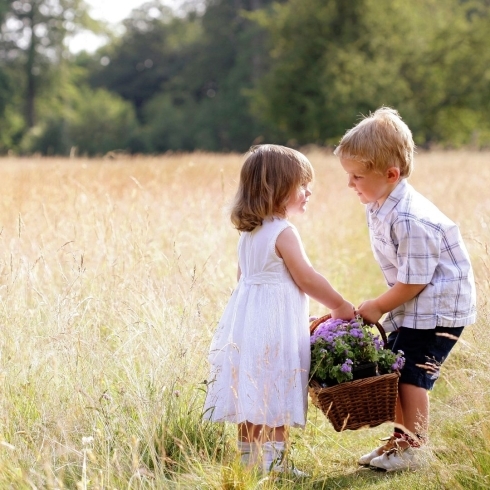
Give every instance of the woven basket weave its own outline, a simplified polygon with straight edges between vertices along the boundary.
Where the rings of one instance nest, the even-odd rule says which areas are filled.
[[[325,414],[337,432],[345,430],[355,430],[366,427],[375,427],[385,422],[394,421],[398,388],[399,373],[391,373],[338,384],[331,387],[321,387],[319,383],[314,380],[310,380],[309,391],[313,404]],[[318,325],[329,319],[330,314],[313,321],[310,327],[310,335],[314,332]],[[386,345],[386,335],[381,325],[377,323],[376,325]]]

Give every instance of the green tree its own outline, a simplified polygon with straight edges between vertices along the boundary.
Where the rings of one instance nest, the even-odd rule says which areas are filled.
[[[20,98],[16,90],[15,83],[15,73],[12,73],[3,66],[0,70],[0,154],[6,153],[17,145],[21,138],[25,127],[23,117],[17,110]]]
[[[191,60],[189,49],[198,39],[200,34],[200,27],[195,16],[183,19],[174,16],[171,9],[162,5],[157,1],[144,3],[141,8],[134,10],[129,18],[124,21],[126,31],[123,36],[98,52],[91,63],[84,62],[91,72],[90,81],[93,87],[103,87],[118,94],[127,100],[131,101],[140,117],[144,104],[161,91],[164,84],[176,77]]]
[[[103,89],[92,91],[87,87],[79,92],[77,101],[73,111],[72,117],[69,121],[68,131],[70,139],[81,154],[87,154],[91,156],[98,154],[104,154],[113,150],[128,150],[137,127],[137,123],[133,107],[119,96],[109,93]]]
[[[414,87],[419,87],[423,96],[419,101],[419,106],[422,117],[422,131],[427,142],[441,142],[450,146],[458,146],[470,144],[477,147],[490,146],[490,53],[490,2],[485,0],[455,2],[447,6],[450,14],[441,21],[431,40],[430,49],[425,52],[425,64],[417,70],[415,66],[407,67],[406,77]]]
[[[25,107],[24,111],[26,124],[30,129],[36,122],[36,101],[38,96],[42,96],[44,91],[49,90],[54,70],[62,63],[67,49],[65,43],[68,36],[73,35],[79,28],[96,26],[87,13],[87,7],[84,0],[15,0],[9,2],[9,9],[6,13],[2,27],[2,51],[6,54],[2,57],[18,67],[22,66],[24,70],[24,77],[23,84]]]
[[[340,0],[290,0],[287,4],[275,6],[272,12],[259,14],[256,20],[270,32],[272,40],[272,66],[253,95],[256,114],[269,124],[275,125],[300,143],[335,143],[347,128],[351,127],[361,113],[365,114],[382,105],[391,105],[397,108],[410,125],[419,145],[443,140],[464,141],[479,128],[484,128],[488,105],[489,65],[488,15],[489,5],[486,0],[472,1],[400,0],[355,0],[348,2]],[[454,118],[464,118],[460,128]]]
[[[134,104],[140,121],[144,125],[139,146],[151,151],[164,151],[168,149],[244,150],[260,137],[267,136],[267,127],[251,114],[249,92],[267,69],[268,57],[262,49],[267,37],[265,30],[248,18],[248,13],[270,5],[272,0],[208,0],[204,13],[190,12],[184,17],[175,17],[168,11],[151,2],[136,10],[125,23],[126,33],[121,39],[97,54],[103,65],[93,65],[92,84],[113,90]]]
[[[43,116],[39,123],[28,131],[20,144],[20,151],[27,154],[37,152],[47,155],[69,155],[74,149],[79,154],[91,156],[103,154],[113,150],[128,150],[137,131],[138,125],[133,106],[116,94],[103,89],[91,89],[86,81],[86,74],[84,70],[76,67],[66,67],[58,71],[60,82],[56,87],[55,93],[38,101],[39,109]]]

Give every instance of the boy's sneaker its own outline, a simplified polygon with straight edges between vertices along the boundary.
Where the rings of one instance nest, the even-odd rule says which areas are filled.
[[[362,456],[360,458],[358,461],[358,464],[364,466],[369,466],[373,459],[380,456],[384,453],[392,449],[396,446],[397,435],[393,435],[391,436],[380,440],[387,442],[385,444]]]
[[[416,470],[421,467],[422,449],[414,447],[408,447],[404,449],[396,447],[372,459],[370,465],[370,469],[389,472],[393,471]]]

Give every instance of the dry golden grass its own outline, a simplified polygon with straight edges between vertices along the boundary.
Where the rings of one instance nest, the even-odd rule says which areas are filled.
[[[259,480],[240,471],[233,462],[233,428],[217,429],[198,425],[208,343],[235,282],[237,233],[230,225],[226,207],[234,193],[242,159],[240,155],[192,154],[137,158],[121,157],[115,160],[0,159],[2,199],[0,206],[0,376],[3,388],[0,400],[0,488],[213,488],[256,488]],[[443,457],[436,460],[434,471],[388,477],[356,470],[356,458],[388,431],[387,427],[347,434],[335,434],[322,415],[312,408],[306,433],[293,432],[296,460],[313,475],[306,483],[262,481],[261,488],[446,488],[481,488],[460,483],[459,474],[480,476],[476,461],[462,468],[452,450],[455,441],[463,441],[461,427],[468,427],[467,434],[488,435],[490,427],[481,423],[488,408],[489,307],[490,181],[489,154],[483,153],[420,153],[411,183],[460,225],[474,263],[479,295],[480,322],[466,331],[433,395],[433,440]],[[307,215],[294,219],[313,263],[354,304],[381,292],[385,287],[370,250],[362,205],[350,189],[335,156],[313,149],[308,152],[317,174]],[[324,313],[324,307],[311,302],[312,313]]]

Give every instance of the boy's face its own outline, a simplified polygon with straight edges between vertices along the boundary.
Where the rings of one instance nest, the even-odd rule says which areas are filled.
[[[383,174],[378,173],[371,170],[366,170],[362,163],[352,159],[340,158],[341,164],[348,176],[348,186],[356,191],[361,203],[365,204],[377,202],[381,206],[397,184],[399,180],[399,173],[398,169],[394,168],[389,169]],[[393,173],[398,173],[395,179]]]

